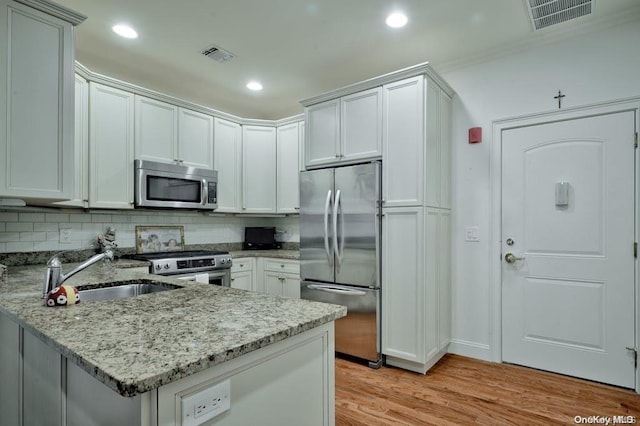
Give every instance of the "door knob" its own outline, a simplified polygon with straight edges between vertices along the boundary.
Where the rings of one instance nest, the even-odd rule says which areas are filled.
[[[511,253],[507,253],[504,258],[506,262],[510,264],[514,263],[519,260],[524,260],[524,257],[518,257]]]

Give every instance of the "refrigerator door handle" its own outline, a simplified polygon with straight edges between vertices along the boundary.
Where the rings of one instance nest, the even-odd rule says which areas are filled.
[[[354,290],[334,287],[329,285],[320,285],[310,284],[306,286],[310,289],[327,292],[337,294],[349,296],[364,296],[368,293],[360,290]]]
[[[338,211],[341,205],[341,200],[340,202],[341,195],[341,191],[338,189],[336,192],[336,196],[334,204],[333,213],[333,227],[334,231],[333,236],[334,249],[336,256],[336,266],[340,267],[342,259],[342,254],[338,244],[338,218],[339,216]],[[343,240],[344,244],[344,236],[342,236]],[[343,225],[342,221],[340,225]]]
[[[328,233],[329,227],[329,209],[331,200],[332,192],[331,190],[328,190],[325,203],[324,216],[324,244],[328,262],[329,266],[333,266],[333,256],[330,250],[329,245],[329,237]]]

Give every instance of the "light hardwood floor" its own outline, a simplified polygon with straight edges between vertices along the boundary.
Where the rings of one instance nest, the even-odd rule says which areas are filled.
[[[631,416],[636,423],[640,422],[640,396],[632,391],[513,365],[490,363],[454,355],[447,355],[425,375],[421,375],[390,367],[373,370],[366,366],[341,359],[336,359],[336,426],[377,425],[462,425],[470,424],[493,425],[573,425],[575,416]]]

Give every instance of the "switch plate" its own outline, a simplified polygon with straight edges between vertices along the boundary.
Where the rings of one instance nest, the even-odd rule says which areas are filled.
[[[192,394],[181,397],[182,417],[182,426],[198,426],[208,421],[230,409],[231,398],[230,391],[230,381],[226,380]]]
[[[465,240],[469,242],[476,242],[480,241],[479,236],[479,227],[477,226],[473,226],[469,227],[465,227]]]

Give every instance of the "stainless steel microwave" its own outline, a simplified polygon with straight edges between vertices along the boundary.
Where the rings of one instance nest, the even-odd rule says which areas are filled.
[[[134,160],[135,184],[135,207],[177,208],[211,210],[217,208],[217,172],[212,170],[196,168],[182,165],[168,164],[144,160]]]

